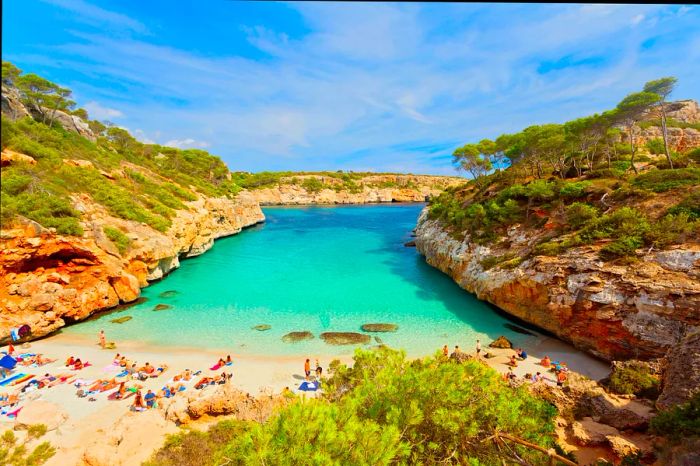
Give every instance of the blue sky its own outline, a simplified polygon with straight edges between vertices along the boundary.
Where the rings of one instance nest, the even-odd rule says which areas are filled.
[[[515,131],[531,124],[558,122],[611,108],[628,93],[641,89],[645,81],[672,74],[680,79],[674,98],[698,98],[700,78],[700,6],[594,5],[360,3],[176,2],[171,1],[7,0],[3,2],[2,55],[26,71],[35,72],[74,90],[74,98],[94,116],[127,128],[141,140],[182,147],[202,147],[222,157],[233,170],[364,170],[451,174],[450,153],[462,143]]]

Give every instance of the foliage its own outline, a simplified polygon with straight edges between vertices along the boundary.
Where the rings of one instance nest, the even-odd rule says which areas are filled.
[[[659,170],[652,170],[636,177],[631,181],[634,186],[652,191],[657,193],[664,192],[677,187],[691,185],[696,185],[700,183],[700,168],[683,168],[679,169]]]
[[[264,424],[230,421],[222,428],[227,434],[214,442],[212,430],[207,433],[188,432],[169,438],[163,449],[154,455],[149,465],[279,464],[356,465],[415,464],[497,464],[512,462],[515,454],[530,464],[540,464],[548,459],[542,453],[514,444],[508,449],[500,449],[489,437],[496,432],[507,433],[546,448],[553,447],[555,408],[529,394],[526,388],[510,388],[494,370],[476,361],[469,361],[463,364],[446,361],[440,356],[408,361],[403,353],[384,348],[370,351],[356,350],[352,368],[335,361],[331,363],[332,377],[324,381],[325,391],[322,399],[298,400],[280,410]]]
[[[670,208],[668,211],[669,214],[679,214],[683,213],[687,214],[689,219],[696,220],[700,220],[700,191],[697,190],[689,195],[676,205]]]
[[[20,443],[12,430],[6,430],[0,438],[0,464],[11,466],[38,466],[43,464],[51,458],[55,453],[55,448],[48,442],[43,442],[39,444],[31,451],[27,448],[27,444],[42,437],[46,432],[46,426],[42,424],[29,426],[27,430],[27,435],[25,441]]]
[[[648,151],[652,154],[663,154],[665,150],[663,140],[657,138],[655,139],[651,139],[646,142],[646,147]]]
[[[572,228],[577,229],[594,219],[598,216],[598,210],[594,207],[588,204],[579,202],[575,202],[566,208],[566,217],[567,221]]]
[[[650,372],[649,367],[643,364],[638,364],[630,363],[624,367],[617,369],[611,374],[608,386],[612,392],[618,394],[630,394],[654,400],[659,396],[659,390],[660,380]]]
[[[302,187],[309,192],[314,193],[321,191],[325,186],[321,180],[317,178],[306,178],[301,184]]]
[[[569,182],[563,185],[559,192],[562,197],[569,199],[577,199],[583,197],[586,193],[586,189],[592,184],[588,181],[582,181],[578,182]]]
[[[666,436],[677,442],[684,438],[688,438],[692,436],[700,436],[700,392],[696,392],[687,403],[675,406],[668,410],[662,411],[650,421],[650,429],[654,434]]]
[[[104,227],[104,232],[107,237],[113,242],[119,251],[123,255],[127,251],[130,245],[131,241],[122,231],[117,228],[111,227]]]

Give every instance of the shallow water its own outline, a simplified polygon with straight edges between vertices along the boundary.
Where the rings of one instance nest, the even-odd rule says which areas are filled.
[[[478,337],[484,345],[501,334],[518,344],[533,338],[504,327],[508,320],[456,285],[450,278],[426,264],[416,249],[405,247],[423,205],[372,205],[329,207],[265,207],[266,223],[246,230],[238,235],[218,240],[210,251],[199,257],[185,261],[165,279],[143,290],[146,302],[119,312],[110,313],[64,329],[64,334],[95,335],[104,328],[109,340],[138,340],[148,344],[228,349],[231,353],[265,355],[329,355],[352,354],[354,346],[330,346],[319,338],[321,331],[359,331],[363,323],[393,323],[399,326],[398,332],[376,334],[386,345],[407,350],[409,355],[430,354],[445,344],[472,350]],[[309,330],[316,336],[313,340],[290,344],[282,342],[282,336],[288,332]],[[110,320],[127,315],[134,317],[125,323],[114,324]],[[258,324],[272,325],[269,331],[252,330]],[[153,310],[157,304],[167,304],[173,308],[157,311]]]

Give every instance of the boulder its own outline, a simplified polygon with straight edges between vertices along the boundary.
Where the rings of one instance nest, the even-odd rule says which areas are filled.
[[[153,309],[153,311],[158,311],[167,310],[172,308],[172,306],[167,304],[159,303]]]
[[[354,332],[323,332],[320,336],[326,343],[334,345],[368,344],[371,339],[369,335],[362,334]]]
[[[361,326],[362,331],[367,332],[394,332],[398,330],[398,325],[394,324],[386,323],[374,323],[370,324],[365,324]]]
[[[668,351],[662,361],[661,393],[655,405],[660,409],[665,410],[677,405],[685,403],[696,393],[700,390],[700,331],[686,337]]]
[[[291,332],[287,334],[282,337],[283,342],[288,343],[292,343],[307,340],[313,339],[314,335],[308,331],[294,331],[296,332]]]
[[[119,324],[124,323],[132,319],[134,317],[130,316],[125,316],[121,317],[110,320],[111,323],[114,323]]]
[[[619,431],[613,427],[594,421],[591,417],[586,417],[579,421],[573,422],[571,426],[571,433],[574,440],[578,445],[583,446],[602,445],[607,442],[607,436],[614,436],[619,435]]]
[[[608,435],[606,437],[607,441],[614,453],[618,458],[622,458],[628,455],[632,455],[637,453],[641,450],[635,444],[623,438],[618,435]]]
[[[258,331],[266,331],[271,329],[272,328],[271,325],[265,324],[260,324],[253,327],[251,328]]]
[[[454,352],[450,354],[449,359],[452,361],[461,363],[469,360],[473,358],[469,355],[469,354],[459,351],[461,352]]]
[[[512,343],[504,336],[499,336],[498,338],[489,344],[489,347],[495,348],[510,349],[513,347]]]
[[[26,429],[30,426],[38,424],[44,424],[49,431],[57,428],[68,419],[68,415],[57,404],[42,400],[29,401],[18,414],[15,422],[14,429],[17,430]]]
[[[405,243],[404,244],[405,247],[416,247],[416,242],[413,240],[411,240]]]
[[[140,288],[138,280],[135,276],[126,273],[114,278],[110,279],[110,282],[121,302],[131,302],[137,299],[140,294]]]
[[[178,294],[178,291],[176,290],[168,290],[163,292],[162,292],[157,295],[161,298],[169,298],[173,297]]]
[[[30,156],[17,152],[13,151],[9,149],[3,149],[0,155],[0,165],[3,167],[19,163],[26,163],[30,165],[34,165],[37,163],[35,159]]]

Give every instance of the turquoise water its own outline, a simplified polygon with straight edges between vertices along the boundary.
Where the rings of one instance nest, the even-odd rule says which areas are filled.
[[[210,251],[199,257],[183,261],[180,267],[163,280],[143,290],[146,302],[119,312],[110,313],[64,329],[64,333],[95,336],[100,329],[105,329],[109,340],[137,340],[159,345],[195,346],[226,349],[235,354],[282,355],[328,355],[351,354],[354,348],[328,345],[317,337],[325,331],[359,331],[363,323],[389,322],[400,325],[397,332],[377,334],[389,346],[406,349],[410,355],[429,354],[446,344],[472,350],[478,337],[484,344],[502,334],[520,343],[526,337],[503,327],[508,321],[485,304],[461,289],[447,276],[427,265],[416,249],[403,246],[416,224],[422,205],[375,205],[331,207],[277,207],[264,209],[267,220],[264,224],[247,229],[238,235],[218,240]],[[309,330],[316,336],[314,340],[291,344],[282,342],[281,337],[288,332]],[[250,329],[257,324],[269,324],[273,329],[262,332]],[[127,315],[133,319],[123,324],[110,323],[112,319]],[[160,303],[171,305],[172,309],[153,311],[154,306]],[[158,296],[171,289],[178,293],[168,297]]]

